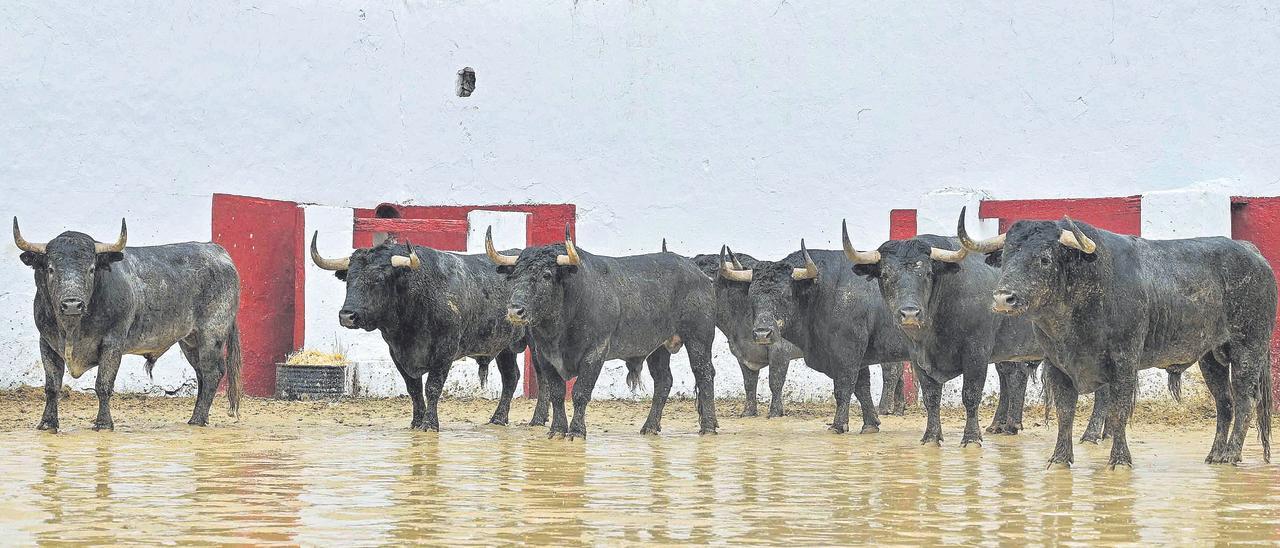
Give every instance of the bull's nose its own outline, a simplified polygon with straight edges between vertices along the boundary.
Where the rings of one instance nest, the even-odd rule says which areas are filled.
[[[993,292],[993,310],[997,312],[1012,312],[1022,304],[1021,300],[1017,294],[1008,290],[1000,289]]]
[[[758,344],[767,345],[772,343],[772,337],[771,337],[773,330],[768,328],[755,328],[753,331],[754,342]]]
[[[907,326],[920,326],[920,317],[919,317],[921,310],[915,306],[904,306],[898,312],[900,324]]]
[[[77,316],[83,314],[84,310],[84,304],[83,300],[76,298],[70,298],[64,299],[60,302],[60,310],[61,314],[69,316]]]
[[[526,312],[524,306],[512,304],[507,307],[507,318],[509,322],[516,323],[523,323],[526,319]]]
[[[355,311],[344,309],[339,312],[339,320],[341,325],[348,328],[352,328],[356,327],[358,320],[358,315]]]

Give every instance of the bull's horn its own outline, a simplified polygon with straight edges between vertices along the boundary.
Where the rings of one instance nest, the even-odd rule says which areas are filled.
[[[348,270],[351,256],[344,257],[339,259],[327,259],[321,256],[318,250],[317,244],[318,230],[313,233],[310,249],[311,258],[316,265],[324,270],[337,271]]]
[[[570,227],[566,223],[565,232],[565,244],[566,254],[557,256],[557,264],[563,266],[576,266],[582,263],[570,235]]]
[[[972,251],[984,253],[990,253],[999,250],[1004,246],[1006,234],[1001,234],[991,238],[979,241],[972,240],[968,235],[965,226],[965,216],[967,207],[962,207],[957,228],[957,234],[963,248]]]
[[[505,255],[498,253],[493,243],[491,226],[486,229],[486,237],[485,244],[486,254],[493,263],[499,266],[509,266],[514,265],[517,261],[517,257]]]
[[[745,269],[741,263],[737,258],[735,253],[725,245],[724,249],[727,253],[728,258],[734,269],[739,270],[743,270]]]
[[[1059,239],[1060,243],[1069,247],[1075,248],[1087,254],[1091,254],[1095,252],[1097,245],[1083,233],[1070,217],[1064,215],[1064,219],[1070,228],[1070,230],[1063,230],[1060,235]]]
[[[127,227],[124,219],[122,218],[120,233],[117,240],[114,244],[106,244],[95,242],[95,253],[121,252],[125,249],[127,240]]]
[[[879,262],[881,258],[879,251],[872,251],[862,252],[855,250],[852,244],[847,231],[847,222],[842,219],[842,236],[844,252],[847,258],[855,264],[875,264]]]
[[[46,252],[46,243],[33,244],[25,240],[21,235],[18,222],[16,215],[13,219],[13,235],[16,246],[23,251],[42,254]]]
[[[408,250],[408,256],[394,255],[391,258],[391,264],[395,267],[406,267],[416,271],[420,266],[420,259],[416,254],[410,241],[406,238],[406,246]]]
[[[968,250],[962,246],[957,250],[949,250],[935,247],[931,247],[930,254],[931,259],[942,262],[953,263],[959,263],[967,256]]]
[[[662,240],[661,252],[668,252],[666,239],[664,237]]]
[[[753,271],[740,269],[740,264],[736,264],[736,260],[730,260],[728,255],[727,246],[722,246],[720,257],[720,263],[719,276],[731,281],[742,282],[751,282],[753,278]]]
[[[805,266],[801,268],[793,268],[792,275],[792,280],[798,280],[813,279],[817,277],[818,273],[818,268],[810,256],[808,252],[803,239],[801,241],[801,250],[803,258],[805,262]]]

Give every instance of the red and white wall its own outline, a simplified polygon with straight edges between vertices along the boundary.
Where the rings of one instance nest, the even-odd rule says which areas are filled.
[[[381,7],[347,0],[314,4],[267,0],[248,5],[146,1],[123,6],[43,2],[0,3],[0,64],[0,214],[20,216],[29,238],[47,239],[69,228],[108,238],[127,215],[132,245],[230,238],[243,254],[262,248],[285,254],[306,242],[258,238],[279,231],[280,217],[249,212],[222,217],[215,194],[293,203],[303,213],[280,223],[353,232],[356,213],[385,203],[409,206],[572,204],[581,247],[605,255],[653,251],[664,236],[677,253],[712,252],[724,243],[761,257],[780,257],[806,238],[813,247],[839,247],[838,220],[846,217],[858,245],[877,245],[894,227],[907,227],[907,210],[914,210],[919,231],[951,231],[956,205],[935,189],[978,188],[992,201],[985,218],[1000,218],[998,202],[1139,196],[1136,231],[1147,237],[1249,231],[1274,243],[1277,226],[1264,215],[1275,201],[1236,198],[1279,196],[1280,43],[1274,11],[1261,6],[1152,1],[1120,4],[981,6],[955,0],[908,13],[889,5],[850,6],[833,0],[801,3],[555,2],[548,4],[407,2]],[[8,240],[0,249],[0,387],[39,383],[38,351],[30,314],[32,278]],[[335,332],[335,279],[312,268],[261,262],[262,270],[305,282],[290,323],[274,320],[279,340],[322,347],[352,333]],[[158,364],[153,386],[136,358],[127,360],[119,380],[123,390],[176,389],[193,377],[176,352]],[[828,397],[827,379],[795,366],[794,397]],[[722,346],[717,352],[718,391],[740,391],[737,369]],[[268,297],[298,286],[279,283],[254,299],[261,319],[286,310]],[[477,90],[467,99],[454,94],[455,74],[466,65],[477,71]],[[356,241],[321,232],[325,253],[339,253]],[[607,373],[600,392],[623,396],[620,372]],[[377,356],[377,344],[345,337],[355,355]],[[1203,191],[1197,198],[1159,193],[1189,187]],[[680,390],[688,391],[687,371],[677,364]],[[263,202],[262,211],[290,208]]]

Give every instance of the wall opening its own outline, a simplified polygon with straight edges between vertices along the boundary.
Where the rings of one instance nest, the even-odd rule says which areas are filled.
[[[459,97],[469,97],[474,92],[476,81],[476,77],[474,69],[470,67],[465,67],[457,72],[456,92]]]

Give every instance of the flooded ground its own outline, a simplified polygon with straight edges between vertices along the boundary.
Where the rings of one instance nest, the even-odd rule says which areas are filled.
[[[720,402],[721,435],[698,437],[690,402],[673,402],[661,438],[636,434],[648,405],[637,402],[595,402],[590,415],[591,436],[586,443],[545,440],[544,428],[483,426],[492,402],[446,401],[441,404],[443,433],[408,432],[408,399],[327,403],[248,401],[238,424],[224,417],[225,399],[218,400],[214,427],[200,429],[183,425],[190,411],[190,399],[119,397],[115,433],[88,430],[94,411],[92,394],[76,394],[63,405],[61,434],[34,432],[41,406],[37,394],[0,395],[0,536],[5,544],[83,542],[95,544],[225,542],[301,544],[435,542],[464,545],[506,542],[605,544],[658,542],[816,544],[856,543],[947,544],[1050,542],[1179,543],[1280,540],[1280,466],[1259,464],[1262,456],[1252,432],[1242,467],[1203,465],[1213,423],[1201,417],[1186,425],[1138,424],[1130,436],[1136,468],[1112,472],[1104,469],[1108,446],[1078,446],[1074,470],[1044,470],[1053,435],[1032,412],[1023,436],[989,436],[981,449],[960,449],[958,416],[944,422],[947,439],[942,449],[919,446],[923,417],[886,418],[881,434],[836,436],[825,432],[826,405],[796,405],[785,419],[737,418],[738,402]],[[528,420],[530,405],[519,400],[512,418]]]

